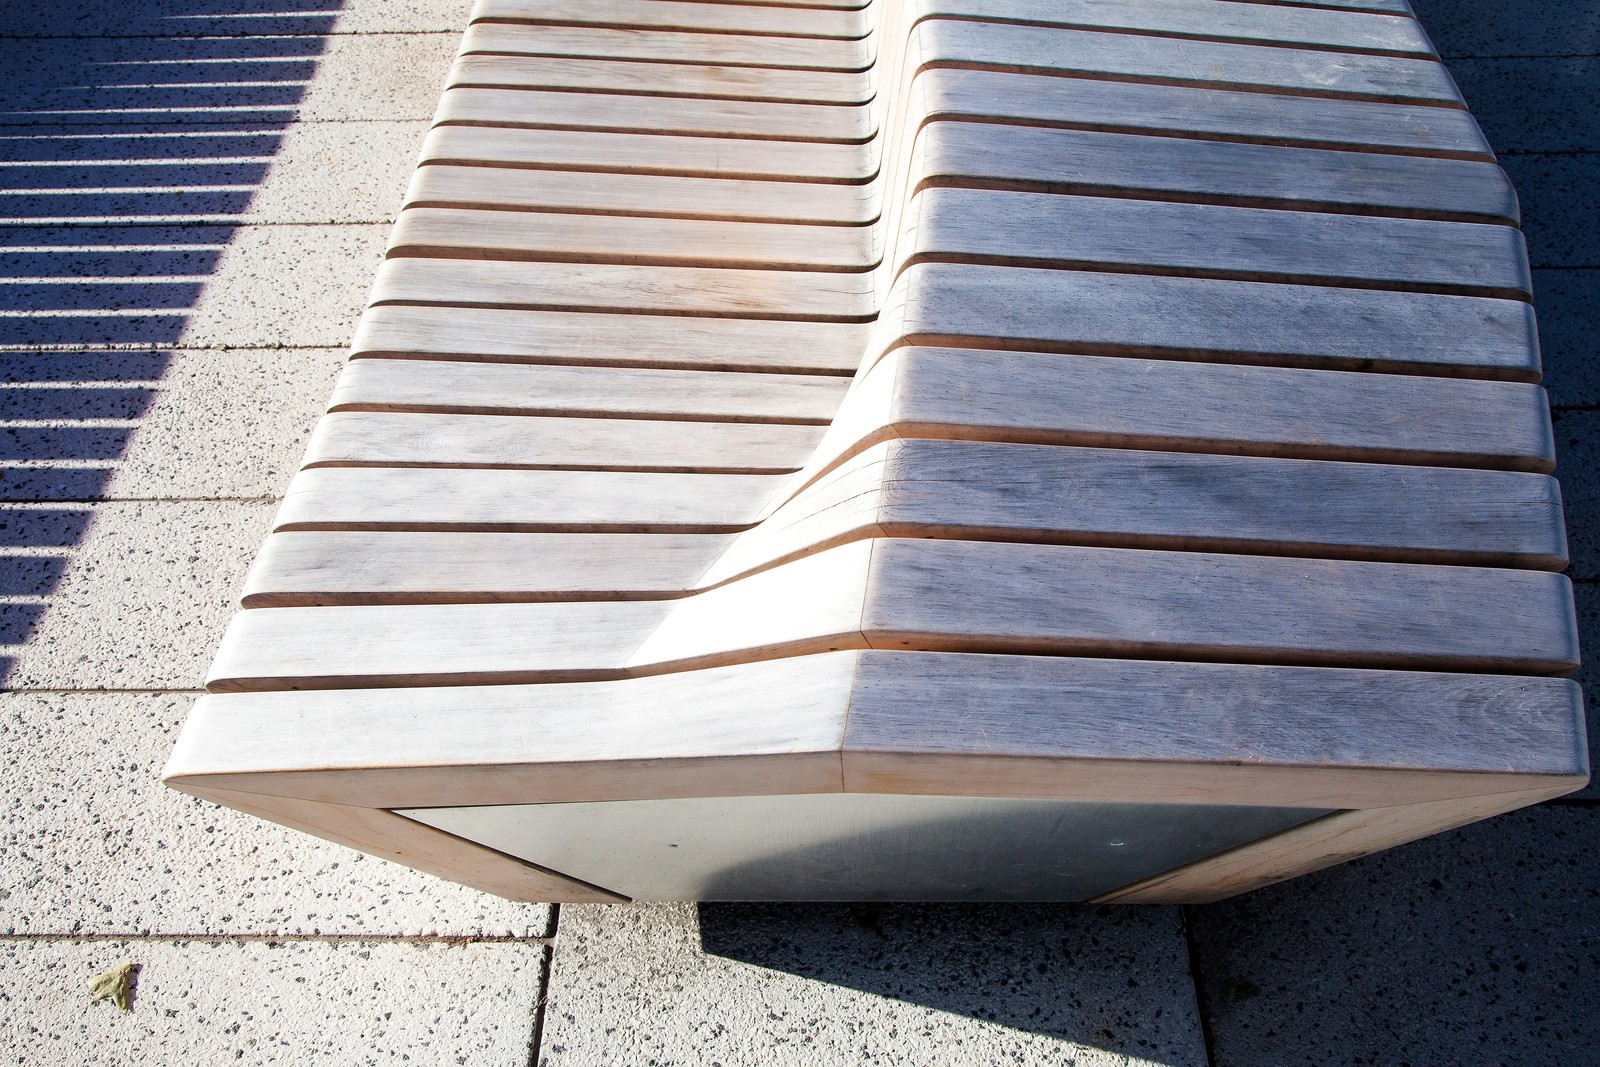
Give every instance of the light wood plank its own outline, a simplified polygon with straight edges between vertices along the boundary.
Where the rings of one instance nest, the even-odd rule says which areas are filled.
[[[589,529],[599,531],[669,532],[695,530],[722,532],[747,526],[782,479],[777,475],[750,475],[551,471],[349,468],[316,468],[299,472],[291,482],[273,527],[277,529],[367,529],[534,530]]]
[[[334,412],[321,419],[307,447],[304,467],[329,466],[439,467],[487,467],[513,469],[610,469],[688,472],[763,473],[795,470],[802,466],[824,431],[812,426],[592,418],[569,418],[402,412]]]
[[[616,133],[445,126],[432,129],[424,140],[420,163],[530,168],[536,170],[572,170],[804,183],[864,184],[877,173],[876,149],[870,145],[823,144]]]
[[[911,168],[918,185],[983,183],[1052,192],[1135,197],[1146,200],[1174,200],[1476,222],[1515,223],[1518,217],[1516,196],[1505,174],[1495,164],[1446,158],[1400,156],[1190,140],[1103,132],[1019,127],[963,122],[938,122],[923,129]]]
[[[345,366],[329,403],[329,411],[431,411],[486,415],[505,414],[581,417],[610,416],[639,419],[691,419],[730,422],[779,422],[826,425],[848,388],[845,379],[814,375],[734,373],[708,371],[480,364],[451,361],[358,359]]]
[[[517,89],[453,88],[444,92],[435,119],[435,124],[558,130],[610,131],[675,136],[703,136],[858,145],[869,141],[875,134],[874,118],[866,107],[700,98],[653,97],[644,109],[638,96],[585,92],[549,92]],[[644,0],[655,4],[665,0]]]
[[[562,0],[478,0],[474,10],[474,23],[499,22],[520,22],[538,25],[623,27],[667,31],[702,31],[788,37],[854,39],[865,37],[871,24],[858,10],[718,2],[698,3],[687,0],[588,0],[579,6]]]
[[[1528,384],[1084,356],[910,348],[894,352],[879,373],[897,375],[893,408],[870,422],[861,440],[868,442],[884,436],[956,438],[1367,461],[1549,472],[1555,468],[1554,445],[1545,390]]]
[[[846,791],[1023,797],[1068,795],[1083,800],[1250,804],[1320,808],[1380,807],[1526,788],[1541,780],[1572,781],[1584,773],[1581,693],[1571,680],[1458,674],[1071,658],[868,651],[860,658],[843,747]]]
[[[958,118],[1087,129],[1164,132],[1169,135],[1306,147],[1325,147],[1490,160],[1494,156],[1471,114],[1454,108],[1293,96],[1120,81],[1056,77],[981,70],[938,68],[921,70],[911,85],[908,105],[921,121]]]
[[[1138,4],[1103,0],[922,0],[914,5],[918,18],[941,18],[1023,23],[1063,28],[1110,29],[1179,37],[1407,54],[1429,57],[1436,55],[1429,40],[1413,19],[1346,11],[1273,8],[1259,3],[1222,0],[1139,0]]]
[[[1076,76],[1122,78],[1197,86],[1461,107],[1460,93],[1440,62],[1429,59],[1190,40],[947,19],[931,19],[918,23],[909,33],[909,50],[925,66],[959,66]]]
[[[688,219],[655,219],[646,224],[627,217],[445,208],[408,208],[401,213],[391,234],[388,256],[620,264],[858,273],[872,269],[880,256],[870,228]]]
[[[897,284],[903,295],[879,323],[879,337],[899,337],[900,343],[932,346],[1027,349],[1312,367],[1376,369],[1536,382],[1540,368],[1532,306],[1516,300],[1183,278],[926,263],[907,269]]]
[[[958,441],[890,442],[878,524],[886,536],[1019,540],[1335,558],[1531,567],[1558,570],[1566,566],[1566,545],[1559,488],[1547,475],[1335,462]]]
[[[1096,548],[883,539],[840,546],[680,601],[277,608],[241,612],[232,622],[206,685],[214,691],[593,680],[850,648],[1040,653],[1275,664],[1542,674],[1569,674],[1576,666],[1576,626],[1567,578],[1542,572]]]
[[[929,189],[914,197],[904,217],[896,257],[898,263],[925,261],[980,262],[1087,269],[1114,266],[1136,272],[1432,291],[1531,299],[1531,276],[1521,233],[1507,226],[1405,219],[1391,219],[1199,204],[1157,203],[1111,198],[962,189]]]
[[[862,624],[870,648],[1037,652],[1102,656],[1563,675],[1577,666],[1577,638],[1570,583],[1563,575],[1532,571],[1094,548],[883,539],[875,543],[876,556]]]
[[[687,218],[863,227],[877,219],[879,198],[873,185],[810,184],[609,173],[512,170],[498,167],[430,165],[417,168],[407,194],[406,207],[542,209],[548,211],[656,218]]]
[[[381,306],[369,308],[360,321],[353,344],[352,357],[429,357],[526,364],[696,368],[715,370],[793,371],[837,375],[855,370],[868,333],[865,325],[853,324],[470,308]]]
[[[372,289],[372,304],[419,304],[485,308],[647,312],[663,314],[851,322],[870,322],[875,312],[870,279],[860,274],[677,267],[396,258],[384,261]]]
[[[304,723],[306,695],[275,693],[212,695],[199,702],[194,735],[185,739],[167,769],[168,778],[186,788],[218,788],[236,784],[287,796],[339,796],[348,802],[384,806],[459,797],[461,784],[470,781],[480,802],[559,802],[576,793],[592,799],[643,799],[688,791],[685,795],[837,792],[840,788],[839,747],[858,655],[846,653],[671,676],[592,683],[395,690],[348,690],[317,695],[317,738],[295,741],[297,721]],[[353,774],[339,764],[360,749],[369,753],[368,774]],[[418,746],[420,732],[435,731],[434,743]],[[500,749],[486,760],[485,741]]]
[[[322,604],[491,602],[576,599],[660,599],[681,595],[729,545],[731,534],[461,533],[386,531],[294,531],[269,535],[248,575],[241,603],[246,607],[303,606]]]
[[[452,67],[447,84],[452,87],[631,92],[650,96],[681,95],[712,99],[763,100],[821,104],[865,104],[873,98],[872,80],[860,73],[774,69],[549,57],[469,54],[461,56]]]
[[[460,54],[502,54],[676,63],[855,73],[869,70],[873,64],[874,54],[867,41],[789,38],[779,44],[768,37],[744,35],[603,28],[584,26],[541,26],[495,23],[474,23],[465,33]]]

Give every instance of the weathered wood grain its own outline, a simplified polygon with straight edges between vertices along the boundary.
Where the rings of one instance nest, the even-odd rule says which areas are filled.
[[[1353,12],[1315,9],[1287,10],[1257,3],[1222,0],[1140,0],[1135,4],[1110,0],[944,0],[921,0],[911,6],[917,20],[934,18],[1017,23],[1058,28],[1111,29],[1164,36],[1361,51],[1388,52],[1430,57],[1436,55],[1425,33],[1413,19]]]
[[[424,141],[420,163],[531,168],[538,170],[570,170],[811,183],[864,184],[877,173],[876,152],[872,145],[830,144],[655,135],[637,133],[440,126],[431,130]]]
[[[859,12],[851,9],[712,2],[699,3],[688,0],[589,0],[580,6],[556,0],[478,0],[473,12],[474,25],[490,22],[519,22],[539,25],[624,27],[655,30],[753,34],[784,37],[861,38],[868,34],[871,23]]]
[[[920,264],[905,270],[896,286],[902,293],[879,323],[878,336],[896,338],[895,344],[1026,349],[1337,368],[1377,369],[1527,381],[1537,381],[1540,366],[1532,306],[1517,300],[1186,278],[947,264]]]
[[[485,308],[647,312],[666,314],[867,323],[875,316],[870,280],[859,274],[685,267],[670,268],[581,263],[544,263],[396,258],[384,262],[372,289],[372,305],[411,304]]]
[[[342,371],[329,404],[329,411],[431,411],[489,415],[529,415],[797,423],[823,426],[830,420],[847,388],[844,379],[814,375],[768,374],[630,368],[487,364],[453,361],[368,359],[353,360]]]
[[[352,466],[597,470],[610,469],[690,472],[759,473],[798,470],[823,434],[818,427],[763,423],[538,417],[475,414],[347,411],[328,414],[319,423],[308,445],[303,467]]]
[[[388,256],[399,257],[633,264],[698,267],[725,267],[758,270],[864,272],[875,266],[879,254],[867,228],[697,219],[655,219],[645,226],[635,219],[614,216],[418,207],[402,211],[391,235]]]
[[[525,209],[632,217],[716,219],[739,221],[864,226],[877,219],[879,198],[873,185],[809,184],[611,173],[510,170],[502,167],[433,165],[417,168],[405,200],[408,207]]]
[[[920,136],[912,168],[915,184],[979,184],[1056,192],[1162,199],[1475,222],[1506,223],[1518,220],[1516,195],[1504,173],[1495,164],[1447,158],[1417,157],[1179,139],[1128,134],[956,122],[930,123]]]
[[[453,88],[444,92],[435,120],[437,126],[481,126],[540,129],[605,130],[673,136],[710,136],[772,141],[795,141],[856,145],[869,141],[875,133],[869,109],[818,104],[678,97],[652,98],[648,110],[641,110],[638,96],[592,92],[549,92],[523,89]],[[644,0],[654,4],[665,0]]]
[[[1118,268],[1141,273],[1403,289],[1531,299],[1531,277],[1521,233],[1507,226],[1354,216],[1199,204],[1154,203],[1125,199],[963,189],[927,189],[913,198],[903,218],[896,260],[901,265],[924,261],[1006,263],[1076,269]]]
[[[1433,59],[1275,47],[938,18],[921,21],[910,31],[908,49],[925,66],[974,67],[1060,75],[1121,78],[1207,87],[1461,107],[1458,90],[1442,65]]]
[[[649,31],[585,26],[528,25],[499,23],[477,23],[467,28],[460,54],[496,54],[565,57],[823,71],[855,73],[870,70],[874,54],[867,41],[789,38],[777,43],[768,37],[717,33]]]
[[[373,306],[362,316],[352,347],[353,357],[421,357],[528,364],[698,368],[710,370],[792,371],[836,375],[855,370],[867,337],[867,327],[860,324],[618,314],[449,307]]]
[[[874,95],[871,81],[863,74],[827,71],[785,70],[751,67],[722,67],[699,64],[562,58],[558,57],[465,54],[452,66],[447,84],[451,88],[500,88],[622,92],[653,96],[682,95],[705,99],[757,100],[821,104],[866,104]]]
[[[777,475],[646,473],[611,471],[530,471],[483,469],[441,469],[323,468],[304,469],[292,480],[274,524],[275,530],[320,529],[575,530],[658,532],[693,530],[720,532],[748,526],[782,478]]]
[[[1270,94],[1086,78],[1065,78],[984,70],[934,68],[921,71],[909,87],[908,111],[920,121],[950,119],[1086,129],[1162,132],[1172,136],[1305,147],[1321,147],[1492,160],[1494,156],[1475,121],[1466,111],[1450,108]]]

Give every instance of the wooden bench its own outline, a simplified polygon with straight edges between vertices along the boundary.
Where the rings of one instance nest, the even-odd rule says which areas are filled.
[[[515,899],[1210,900],[1571,791],[1587,780],[1577,643],[1550,429],[1514,192],[1404,0],[1257,3],[1189,0],[807,0],[807,6],[667,0],[479,0],[345,369],[166,773],[171,786]]]

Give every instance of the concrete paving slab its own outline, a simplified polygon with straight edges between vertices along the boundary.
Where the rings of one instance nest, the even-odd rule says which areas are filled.
[[[1600,947],[1595,918],[1600,902],[1600,808],[1570,805],[1522,811],[1225,902],[1188,909],[1216,1063],[1233,1067],[1314,1065],[1406,1064],[1410,1067],[1463,1067],[1587,1063],[1600,1042]]]
[[[1101,909],[1063,906],[989,906],[655,905],[562,907],[539,1062],[546,1067],[611,1064],[693,1065],[716,1063],[726,1067],[843,1064],[971,1065],[976,1064],[1156,1064],[1179,1067],[1206,1063],[1176,908]]]
[[[272,159],[270,172],[242,216],[244,222],[342,223],[355,222],[390,223],[400,207],[429,125],[425,120],[404,121],[334,122],[301,122],[286,129],[282,145]]]
[[[103,1064],[109,1067],[155,1064],[470,1064],[476,1067],[521,1067],[528,1062],[542,946],[523,943],[445,944],[280,942],[76,942],[0,941],[0,1003],[0,1045],[7,1061],[45,1067]],[[122,1014],[108,1001],[89,1003],[88,978],[127,960],[137,965],[132,1011]]]
[[[1472,56],[1561,56],[1600,53],[1600,0],[1566,0],[1558,5],[1536,0],[1412,0],[1412,7],[1423,22],[1439,51],[1447,60]]]
[[[1505,157],[1501,161],[1515,185],[1522,205],[1522,224],[1532,265],[1539,268],[1600,266],[1600,236],[1593,232],[1600,223],[1600,208],[1589,193],[1600,180],[1600,155],[1531,154]]]
[[[189,313],[179,342],[186,347],[342,347],[348,344],[382,258],[390,226],[385,224],[316,226],[245,226],[236,231]]]
[[[49,602],[0,602],[0,653],[15,660],[5,684],[12,689],[91,690],[191,690],[199,688],[234,605],[248,565],[266,532],[275,506],[272,502],[192,501],[99,504],[75,548],[62,527],[80,520],[70,508],[0,507],[21,555],[46,549],[60,551],[68,561],[53,588],[39,591]]]
[[[328,0],[303,3],[267,2],[260,0],[225,0],[199,7],[191,0],[145,0],[137,4],[108,5],[102,0],[62,0],[49,4],[15,4],[0,8],[0,36],[254,36],[293,34],[430,32],[463,28],[471,5],[465,0]]]
[[[1535,306],[1538,318],[1545,384],[1553,406],[1589,406],[1600,405],[1600,282],[1600,269],[1560,269],[1534,271]]]
[[[288,124],[297,120],[399,120],[431,118],[447,71],[459,44],[459,29],[448,32],[318,36],[53,38],[36,40],[0,39],[0,67],[29,68],[32,78],[7,82],[0,113],[3,125],[114,125],[128,122],[173,124],[262,123]]]
[[[1552,413],[1564,510],[1568,534],[1570,562],[1569,573],[1576,579],[1600,579],[1600,435],[1600,411],[1589,409],[1574,410],[1557,408]]]
[[[1497,154],[1526,151],[1591,151],[1600,147],[1600,117],[1594,109],[1600,104],[1600,61],[1592,44],[1586,56],[1578,48],[1558,58],[1449,58],[1447,66]],[[1554,6],[1562,20],[1571,19],[1562,5]],[[1599,21],[1577,29],[1592,34]]]
[[[352,119],[370,121],[425,120],[433,118],[450,67],[461,44],[463,24],[452,32],[427,34],[382,34],[329,37],[314,80],[308,87],[298,112],[308,122]]]
[[[347,344],[379,263],[389,228],[387,224],[319,226],[193,226],[21,227],[5,232],[0,265],[0,348],[166,347],[171,345],[254,347],[338,347]]]
[[[346,352],[340,348],[266,350],[178,351],[144,418],[140,421],[104,495],[111,499],[277,498],[299,465],[310,430],[323,411]]]
[[[10,127],[0,131],[0,215],[15,225],[150,223],[326,223],[390,221],[402,198],[428,125],[421,122],[315,122],[249,127],[238,133],[200,133],[177,126],[146,126],[86,135],[82,126]],[[160,260],[159,251],[151,248],[147,258]]]
[[[168,789],[158,779],[193,697],[181,694],[113,693],[0,693],[0,926],[0,935],[295,935],[541,937],[550,935],[550,908],[506,902]]]
[[[346,350],[344,349],[188,350],[140,353],[81,352],[30,354],[7,362],[14,384],[0,384],[0,501],[132,499],[263,498],[280,495],[300,461],[308,433],[323,409]]]

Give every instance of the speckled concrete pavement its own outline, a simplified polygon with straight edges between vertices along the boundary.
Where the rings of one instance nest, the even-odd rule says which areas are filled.
[[[1218,905],[1189,908],[769,906],[528,907],[502,902],[166,791],[156,778],[310,426],[326,399],[465,17],[466,0],[64,0],[0,7],[0,691],[0,1061],[32,1064],[435,1063],[486,1065],[1079,1064],[1083,1065],[1600,1064],[1600,814],[1586,797],[1522,812]],[[1587,646],[1600,649],[1599,262],[1592,192],[1600,171],[1600,0],[1419,0],[1422,15],[1523,194]],[[139,965],[132,1013],[88,1001],[87,978],[124,960]]]

